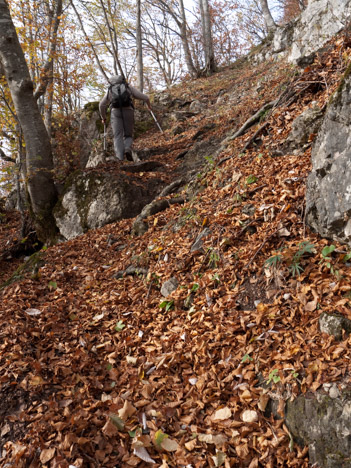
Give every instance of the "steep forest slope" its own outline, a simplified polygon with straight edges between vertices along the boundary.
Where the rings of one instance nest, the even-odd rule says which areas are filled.
[[[153,130],[136,141],[138,149],[152,148],[157,158],[170,166],[170,180],[176,175],[176,159],[196,138],[211,149],[205,164],[186,189],[190,200],[147,218],[148,231],[139,237],[132,234],[133,219],[111,224],[36,254],[0,292],[0,466],[33,467],[216,467],[308,467],[308,447],[298,445],[284,419],[285,404],[302,393],[315,392],[326,384],[349,385],[350,338],[344,333],[339,340],[319,330],[320,313],[336,311],[351,319],[351,270],[345,246],[325,249],[330,243],[311,232],[304,222],[305,182],[310,169],[310,153],[315,133],[308,133],[305,143],[296,146],[289,136],[294,119],[309,107],[326,108],[346,69],[350,52],[347,36],[341,33],[307,69],[298,71],[284,62],[253,65],[246,60],[213,76],[186,83],[171,91],[172,99],[199,99],[205,106],[201,113],[187,118],[179,131],[179,122],[171,124],[163,136]],[[234,139],[235,132],[266,103],[275,101],[252,127]],[[12,272],[9,259],[1,258],[2,280]],[[3,224],[1,236],[9,234]]]

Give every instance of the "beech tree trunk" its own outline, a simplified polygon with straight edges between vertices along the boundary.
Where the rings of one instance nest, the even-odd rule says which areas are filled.
[[[269,8],[267,0],[259,0],[260,4],[263,14],[264,20],[266,27],[267,31],[269,31],[273,30],[277,28],[277,26],[273,18]]]
[[[209,5],[208,0],[199,0],[199,4],[200,8],[203,38],[204,45],[205,67],[205,71],[209,74],[215,72],[216,68],[214,53],[213,41],[212,34],[212,29],[210,13]]]
[[[197,77],[198,73],[194,65],[191,54],[189,44],[187,30],[187,24],[185,12],[184,4],[183,0],[179,0],[180,11],[181,15],[181,22],[178,21],[178,25],[180,32],[180,36],[183,48],[185,61],[190,75],[193,77]]]
[[[141,17],[141,0],[137,0],[137,12],[136,35],[137,57],[137,86],[142,93],[144,86],[143,73],[143,57],[142,40]]]
[[[50,140],[38,108],[37,102],[33,94],[33,85],[20,43],[12,20],[6,0],[0,0],[0,61],[2,65],[2,69],[8,84],[18,119],[22,129],[26,146],[26,182],[31,206],[30,207],[38,237],[44,242],[51,241],[57,237],[57,227],[52,212],[57,199],[57,194],[53,178],[53,163]]]

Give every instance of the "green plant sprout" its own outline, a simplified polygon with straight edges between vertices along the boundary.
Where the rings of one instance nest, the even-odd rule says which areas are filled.
[[[208,249],[209,257],[208,266],[211,268],[217,268],[218,264],[220,260],[220,256],[217,251],[216,251],[211,248]]]
[[[125,324],[123,324],[123,323],[120,319],[115,326],[115,328],[114,326],[115,331],[119,332],[123,330],[125,328]]]
[[[250,185],[256,182],[257,181],[257,177],[254,175],[249,175],[246,180],[245,183],[246,181],[246,185]]]
[[[326,267],[330,270],[331,274],[335,275],[336,277],[340,277],[340,275],[339,270],[335,269],[332,263],[332,259],[331,255],[334,251],[336,249],[336,245],[328,245],[323,248],[321,254],[323,259],[319,262],[321,263],[325,262],[324,263]]]
[[[301,274],[301,273],[304,269],[303,268],[300,264],[300,262],[303,256],[308,253],[313,253],[315,246],[307,241],[303,241],[305,242],[301,242],[298,246],[298,250],[294,255],[291,261],[289,268],[293,276]]]
[[[270,267],[275,267],[275,269],[278,265],[278,264],[282,262],[283,256],[281,253],[277,253],[276,255],[270,257],[264,262],[265,266]]]
[[[249,354],[245,354],[242,359],[241,362],[241,363],[245,363],[247,361],[253,361],[253,359]]]
[[[277,268],[279,264],[284,262],[293,276],[299,275],[304,269],[301,263],[302,258],[307,254],[313,253],[315,245],[307,241],[303,241],[298,246],[298,250],[292,255],[287,252],[283,253],[284,247],[280,248],[275,255],[268,258],[264,263],[264,267],[270,267]]]
[[[281,381],[281,379],[279,375],[277,375],[279,371],[277,370],[279,369],[273,369],[269,374],[266,383],[269,384],[272,382],[276,384],[277,383]]]
[[[166,312],[170,311],[174,306],[174,301],[172,300],[168,301],[164,301],[159,304],[160,309],[165,309]]]

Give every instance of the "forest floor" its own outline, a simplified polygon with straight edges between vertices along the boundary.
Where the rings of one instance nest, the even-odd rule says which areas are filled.
[[[319,331],[318,322],[321,311],[336,311],[351,319],[351,268],[343,261],[346,247],[338,245],[327,262],[321,250],[330,243],[310,231],[304,221],[306,179],[311,168],[310,155],[314,134],[301,152],[286,153],[284,144],[294,119],[314,101],[323,108],[340,82],[350,52],[341,35],[325,53],[298,75],[289,64],[268,63],[254,66],[247,63],[172,89],[174,97],[208,102],[204,113],[188,118],[183,132],[175,135],[170,126],[163,136],[153,130],[136,141],[136,147],[161,148],[155,155],[174,172],[174,154],[187,147],[202,128],[201,142],[222,140],[230,130],[236,130],[265,103],[282,96],[279,104],[244,134],[230,142],[217,158],[208,157],[197,178],[197,195],[182,206],[176,205],[147,219],[150,228],[142,237],[131,236],[132,219],[111,224],[64,243],[40,251],[31,267],[23,271],[21,279],[0,290],[0,467],[6,467],[177,467],[308,467],[308,449],[293,443],[283,418],[276,418],[266,408],[270,398],[278,400],[278,413],[283,417],[285,402],[302,392],[319,390],[325,382],[349,382],[350,337],[338,342]],[[15,238],[18,219],[10,213],[0,226],[0,246],[3,252]],[[22,260],[1,259],[0,282],[8,278]],[[168,298],[161,295],[161,285],[175,276],[179,286]],[[123,274],[130,264],[147,274]],[[245,152],[244,147],[264,122],[265,126]],[[200,248],[192,247],[201,232],[204,236]]]

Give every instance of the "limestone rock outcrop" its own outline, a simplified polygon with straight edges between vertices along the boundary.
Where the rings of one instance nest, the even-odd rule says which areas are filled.
[[[306,198],[306,218],[308,225],[324,237],[336,240],[351,245],[351,116],[350,112],[351,94],[351,75],[346,74],[344,81],[336,93],[326,113],[312,152],[312,171],[308,178]]]
[[[300,395],[293,401],[287,403],[285,420],[290,431],[294,438],[301,446],[308,445],[309,449],[309,457],[311,465],[316,464],[321,468],[351,468],[351,462],[350,458],[351,448],[351,403],[350,388],[344,388],[339,390],[337,384],[323,384],[323,389],[314,394]]]
[[[76,237],[91,229],[97,228],[124,218],[131,218],[136,216],[156,195],[163,183],[154,179],[141,185],[139,180],[130,174],[99,173],[92,171],[85,172],[81,171],[71,175],[67,182],[59,201],[54,210],[54,215],[62,237],[66,240]]]
[[[312,61],[316,52],[322,48],[328,41],[345,27],[349,23],[351,16],[351,0],[310,0],[305,9],[298,18],[288,24],[278,28],[271,37],[267,39],[254,56],[254,60],[261,61],[273,58],[287,57],[288,61],[303,66]]]
[[[297,62],[303,58],[312,54],[324,46],[324,44],[345,27],[349,21],[351,16],[351,0],[310,0],[294,29],[292,36],[292,46],[288,56],[289,62]]]

